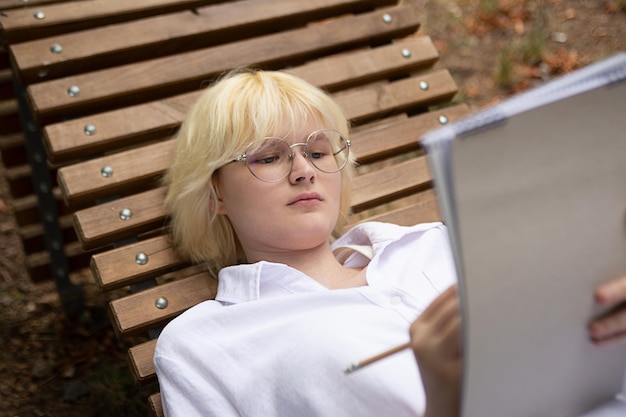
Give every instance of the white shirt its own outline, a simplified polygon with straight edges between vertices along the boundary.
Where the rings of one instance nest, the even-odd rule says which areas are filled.
[[[344,374],[345,367],[407,341],[410,324],[435,297],[456,281],[446,228],[439,223],[404,227],[381,223],[366,223],[356,227],[334,243],[333,248],[355,245],[370,247],[374,256],[370,259],[356,251],[344,262],[344,266],[361,267],[368,265],[366,273],[367,286],[330,291],[308,276],[285,265],[266,262],[228,267],[220,272],[216,299],[199,304],[172,321],[160,335],[155,355],[155,362],[166,416],[258,416],[262,417],[357,416],[420,416],[424,409],[425,400],[419,375],[412,352],[407,350],[350,374]]]

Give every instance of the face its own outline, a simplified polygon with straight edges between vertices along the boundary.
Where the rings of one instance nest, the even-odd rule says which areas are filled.
[[[341,185],[341,172],[327,173],[317,170],[303,154],[304,147],[297,146],[293,148],[295,155],[292,169],[288,176],[276,182],[265,182],[253,176],[244,162],[231,163],[221,168],[218,177],[218,189],[219,199],[217,213],[228,217],[243,247],[249,262],[265,259],[271,260],[272,254],[309,250],[328,243],[329,237],[336,224],[339,212]],[[311,123],[287,135],[277,134],[291,144],[305,142],[310,133],[325,127]]]

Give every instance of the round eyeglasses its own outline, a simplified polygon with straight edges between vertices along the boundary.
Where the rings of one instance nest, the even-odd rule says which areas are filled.
[[[315,168],[324,173],[334,173],[343,169],[348,162],[351,142],[339,132],[331,129],[325,129],[312,132],[304,143],[290,144],[281,138],[271,137],[266,138],[261,141],[251,143],[243,154],[235,158],[231,162],[244,162],[252,174],[257,178],[265,182],[277,182],[288,176],[292,169],[295,156],[294,148],[301,146],[305,148],[302,155],[310,161]]]

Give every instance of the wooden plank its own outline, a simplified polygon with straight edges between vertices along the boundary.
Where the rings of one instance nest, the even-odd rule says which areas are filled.
[[[63,1],[68,1],[66,2],[75,1],[83,1],[81,0],[27,0],[28,2],[26,4],[25,0],[0,0],[0,10],[7,11],[5,10],[23,8],[28,6],[29,7],[46,5],[55,3],[57,4]]]
[[[129,22],[95,28],[11,45],[11,53],[22,82],[28,84],[94,70],[182,52],[301,26],[317,19],[325,19],[341,13],[357,12],[395,3],[395,0],[314,0],[296,3],[292,0],[242,0],[157,16]],[[51,45],[60,45],[62,52],[53,52]]]
[[[426,158],[423,156],[398,163],[380,170],[374,171],[358,176],[354,178],[352,194],[352,208],[355,213],[366,209],[392,200],[431,186],[432,178],[429,171]]]
[[[128,351],[130,365],[136,380],[140,384],[152,381],[155,379],[155,369],[153,361],[157,339],[153,339],[132,347]]]
[[[448,70],[441,69],[435,71],[422,74],[409,78],[403,79],[387,84],[382,84],[377,88],[367,90],[365,94],[363,89],[358,89],[337,93],[334,97],[335,101],[344,109],[350,109],[351,114],[350,119],[352,123],[360,124],[368,121],[376,117],[382,117],[386,115],[410,110],[448,102],[457,93],[457,87]]]
[[[58,181],[67,205],[71,205],[85,201],[94,201],[108,195],[118,194],[127,195],[134,191],[138,191],[141,187],[146,188],[145,183],[159,176],[171,163],[175,145],[173,140],[168,140],[117,154],[80,163],[61,168],[58,172]],[[107,174],[103,176],[103,170],[108,169]]]
[[[213,279],[206,273],[200,273],[194,275],[115,300],[110,302],[111,315],[116,331],[122,336],[128,336],[140,333],[156,327],[202,301],[215,298],[217,290],[217,280]],[[155,302],[160,297],[165,297],[168,305],[164,308],[157,308]]]
[[[74,215],[74,225],[80,242],[85,249],[95,248],[148,231],[163,224],[165,214],[163,204],[165,193],[165,187],[159,188],[89,208],[76,211]],[[126,209],[130,210],[131,216],[127,219],[121,219],[121,212]]]
[[[135,283],[155,277],[187,264],[177,255],[172,246],[169,236],[163,235],[108,251],[93,255],[91,262],[91,269],[97,283],[102,290],[106,291]],[[142,264],[137,262],[137,254],[143,254],[145,260]]]
[[[149,401],[150,411],[152,416],[155,417],[164,417],[164,414],[162,406],[161,397],[160,393],[156,393],[152,395],[151,395],[148,400]]]
[[[147,180],[159,177],[170,165],[175,145],[173,140],[167,140],[116,154],[61,168],[58,172],[58,181],[66,203],[70,205],[88,200],[94,201],[108,195],[127,195],[134,190],[145,189]],[[381,126],[371,125],[351,135],[353,145],[352,149],[357,156],[359,164],[419,148],[416,139],[431,129],[441,125],[440,118],[444,117],[446,121],[454,121],[468,114],[470,110],[464,104],[434,112],[426,113],[402,120],[394,120]],[[100,173],[105,166],[111,167],[112,175],[105,177]]]
[[[84,156],[96,154],[131,144],[136,144],[173,134],[184,118],[187,106],[178,106],[178,101],[189,98],[189,102],[198,97],[199,93],[193,93],[171,99],[139,105],[55,124],[45,126],[43,139],[47,154],[51,161],[57,163],[66,162]],[[91,126],[94,130],[90,131]]]
[[[163,100],[48,125],[44,129],[44,140],[50,161],[62,162],[110,150],[133,143],[138,143],[170,135],[181,123],[189,106],[196,100],[200,93],[198,91]],[[285,71],[304,79],[321,88],[331,91],[351,87],[357,83],[362,83],[400,75],[430,67],[438,59],[438,54],[429,37],[420,36],[380,47],[343,54],[317,60]],[[87,125],[91,125],[96,129],[95,133],[89,136],[84,133]],[[408,58],[402,53],[406,50],[411,54]]]
[[[160,98],[169,95],[197,89],[208,80],[227,69],[240,66],[255,65],[270,68],[294,65],[306,60],[350,47],[408,35],[416,30],[419,25],[415,7],[399,6],[359,15],[339,18],[324,23],[209,48],[64,78],[28,86],[28,92],[34,111],[40,122],[44,123],[69,114],[79,115],[86,113],[111,109],[122,100],[127,105]],[[68,94],[69,87],[80,87],[80,93],[72,96]],[[391,17],[390,23],[383,22],[383,14]]]
[[[5,41],[13,43],[46,36],[89,28],[106,24],[111,24],[174,11],[198,7],[213,3],[218,0],[84,0],[49,4],[39,4],[33,7],[25,7],[6,10],[0,15],[0,26]],[[35,13],[43,13],[43,17],[36,17]]]
[[[400,225],[409,226],[421,223],[436,222],[442,220],[439,210],[434,190],[430,189],[419,193],[420,201],[405,206],[375,214],[362,218],[358,222],[367,221],[373,221],[386,222]],[[357,223],[350,220],[350,224],[345,230]]]
[[[351,137],[354,143],[354,151],[357,156],[359,164],[365,164],[375,160],[418,149],[418,139],[428,131],[447,123],[456,121],[466,116],[470,113],[469,107],[463,103],[410,117],[400,120],[393,119],[386,121],[364,125],[360,128],[353,131]]]

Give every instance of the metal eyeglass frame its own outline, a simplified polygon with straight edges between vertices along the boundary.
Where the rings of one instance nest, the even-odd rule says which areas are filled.
[[[345,167],[349,160],[351,141],[338,131],[334,129],[320,129],[309,133],[305,142],[290,144],[282,138],[274,137],[267,137],[262,140],[272,139],[276,139],[284,142],[292,150],[288,157],[290,158],[291,164],[289,169],[284,176],[274,180],[267,180],[256,175],[248,163],[247,158],[247,152],[236,157],[228,163],[241,162],[245,162],[246,166],[251,174],[256,178],[264,182],[272,183],[280,181],[289,176],[293,168],[293,162],[295,158],[295,152],[293,152],[294,147],[305,146],[305,151],[301,154],[318,170],[325,173],[335,173],[340,171]],[[347,150],[346,156],[342,164],[336,170],[330,171],[323,170],[316,165],[314,161],[310,159],[310,155],[308,152],[308,143],[311,137],[321,132],[335,132],[345,141],[345,148],[343,147],[333,154],[334,157],[345,149]],[[248,145],[248,148],[256,143],[256,141]]]

